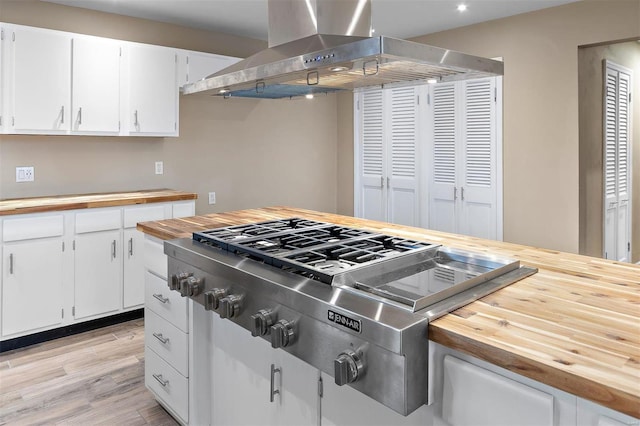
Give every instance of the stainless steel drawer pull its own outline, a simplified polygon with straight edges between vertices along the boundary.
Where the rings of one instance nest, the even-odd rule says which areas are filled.
[[[270,402],[274,403],[274,399],[275,395],[280,393],[280,391],[276,389],[275,388],[275,374],[277,373],[281,373],[281,368],[276,368],[274,364],[271,364],[271,373],[270,394]]]
[[[165,298],[161,295],[163,294],[153,294],[153,297],[160,301],[160,302],[164,304],[168,302],[170,300],[167,298]]]
[[[164,379],[161,374],[153,374],[152,376],[164,387],[165,387],[169,384],[169,380]]]
[[[164,338],[162,334],[160,333],[153,333],[153,336],[161,342],[161,343],[166,344],[169,342],[169,338]]]
[[[9,273],[11,276],[14,272],[14,256],[12,252],[9,256]]]
[[[131,237],[128,242],[129,250],[129,256],[133,256],[133,237]]]
[[[116,240],[113,240],[112,245],[112,258],[115,259],[116,257]]]

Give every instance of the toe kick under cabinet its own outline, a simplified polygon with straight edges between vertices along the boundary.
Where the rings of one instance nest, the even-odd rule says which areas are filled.
[[[135,229],[138,222],[159,220],[194,214],[194,200],[166,202],[151,202],[146,204],[58,211],[28,214],[13,214],[0,216],[1,290],[0,341],[6,341],[62,327],[142,308],[145,302],[145,270],[144,235]]]

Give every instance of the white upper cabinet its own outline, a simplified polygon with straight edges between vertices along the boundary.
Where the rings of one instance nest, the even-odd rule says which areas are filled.
[[[114,40],[84,36],[73,37],[72,46],[72,96],[71,129],[73,133],[98,134],[108,134],[117,135],[120,130],[120,75],[121,43]]]
[[[155,46],[132,43],[128,47],[128,105],[126,117],[127,129],[130,135],[153,136],[177,136],[178,125],[177,50]]]
[[[12,111],[11,123],[12,133],[36,134],[40,133],[55,134],[67,133],[70,128],[70,108],[71,38],[70,34],[61,32],[21,26],[10,26],[6,32],[5,37],[9,37],[11,49],[9,53],[11,63],[9,68],[8,83],[9,101]]]
[[[187,84],[201,80],[239,61],[240,58],[231,57],[202,52],[190,51],[181,50],[178,55],[178,86],[181,87]]]

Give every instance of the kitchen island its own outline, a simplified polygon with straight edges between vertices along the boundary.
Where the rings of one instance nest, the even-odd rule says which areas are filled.
[[[271,207],[144,223],[138,224],[138,230],[160,239],[190,237],[192,232],[217,227],[283,218],[298,217],[350,226],[468,250],[518,259],[522,265],[538,268],[539,272],[434,321],[429,326],[429,339],[442,345],[473,356],[510,371],[636,418],[640,418],[640,267],[596,258],[391,224],[288,207]]]

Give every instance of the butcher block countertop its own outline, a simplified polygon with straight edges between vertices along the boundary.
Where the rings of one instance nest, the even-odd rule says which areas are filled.
[[[143,190],[128,192],[98,193],[41,197],[0,200],[0,216],[9,215],[58,211],[80,209],[129,205],[186,200],[195,200],[198,194],[167,189],[158,189],[156,190]]]
[[[549,250],[367,220],[288,207],[270,207],[138,224],[138,230],[161,239],[189,237],[193,231],[280,218],[299,217],[356,227],[449,246],[519,259],[522,265],[538,268],[539,272],[440,318],[429,325],[429,339],[514,372],[640,419],[640,266]]]

